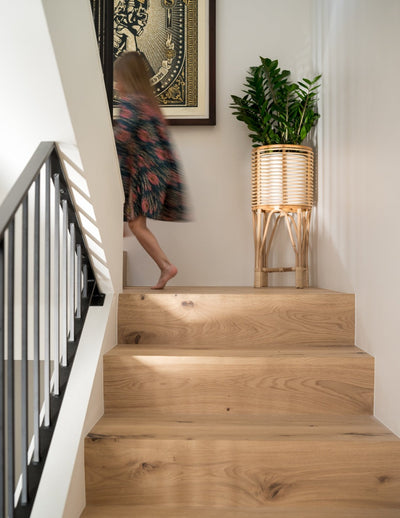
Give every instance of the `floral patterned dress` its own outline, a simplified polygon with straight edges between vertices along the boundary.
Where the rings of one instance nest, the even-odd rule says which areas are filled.
[[[166,124],[161,114],[144,96],[135,94],[123,97],[120,103],[120,112],[114,130],[117,150],[125,196],[124,215],[124,220],[129,221],[140,215],[154,219],[168,221],[180,221],[188,219],[184,188],[181,175],[168,137]]]

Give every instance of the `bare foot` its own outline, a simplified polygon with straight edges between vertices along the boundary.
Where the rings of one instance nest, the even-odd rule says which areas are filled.
[[[159,279],[156,285],[155,285],[150,289],[163,289],[168,281],[172,278],[177,274],[177,269],[174,265],[170,264],[165,269],[161,271],[161,274]]]

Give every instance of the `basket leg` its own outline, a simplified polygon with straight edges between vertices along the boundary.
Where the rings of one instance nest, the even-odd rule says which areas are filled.
[[[304,263],[305,267],[304,276],[304,285],[307,289],[309,286],[309,269],[308,265],[309,253],[309,236],[311,220],[311,209],[305,212],[304,217],[304,226],[305,226],[304,230],[305,234],[304,243],[305,243],[304,250]]]
[[[296,265],[296,288],[303,288],[309,286],[308,257],[308,249],[309,239],[310,221],[311,211],[302,209],[297,212],[297,219],[298,235],[297,242]]]
[[[262,245],[263,237],[263,217],[264,215],[262,209],[258,209],[253,211],[253,225],[254,243],[255,251],[254,286],[255,288],[259,288],[264,287],[268,285],[267,274],[264,272],[262,270],[264,263],[264,257],[265,253],[264,248]]]
[[[303,284],[305,288],[308,288],[309,286],[309,271],[307,267],[304,270],[304,280]]]
[[[304,268],[301,266],[296,266],[295,271],[295,284],[296,288],[304,288]]]
[[[255,271],[254,274],[254,288],[259,288],[266,287],[268,286],[268,282],[267,273],[262,271]]]

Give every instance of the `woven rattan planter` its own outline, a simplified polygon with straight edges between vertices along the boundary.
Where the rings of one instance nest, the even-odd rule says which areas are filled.
[[[263,208],[267,209],[277,207],[288,210],[302,208],[311,209],[313,201],[313,152],[311,148],[305,146],[291,145],[271,145],[254,148],[252,154],[252,209]]]
[[[268,274],[275,272],[295,272],[295,282],[297,288],[308,287],[308,247],[310,222],[314,188],[313,179],[313,152],[311,148],[305,146],[291,145],[271,145],[254,148],[252,154],[252,204],[255,250],[255,268],[254,287],[268,286]],[[282,219],[286,221],[286,226],[295,255],[295,265],[290,267],[268,267],[268,259],[276,230]]]

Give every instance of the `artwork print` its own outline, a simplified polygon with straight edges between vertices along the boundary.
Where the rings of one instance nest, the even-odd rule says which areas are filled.
[[[137,51],[142,54],[147,65],[152,84],[161,106],[180,109],[184,108],[196,108],[199,102],[198,51],[198,0],[114,0],[114,59],[126,51]]]

